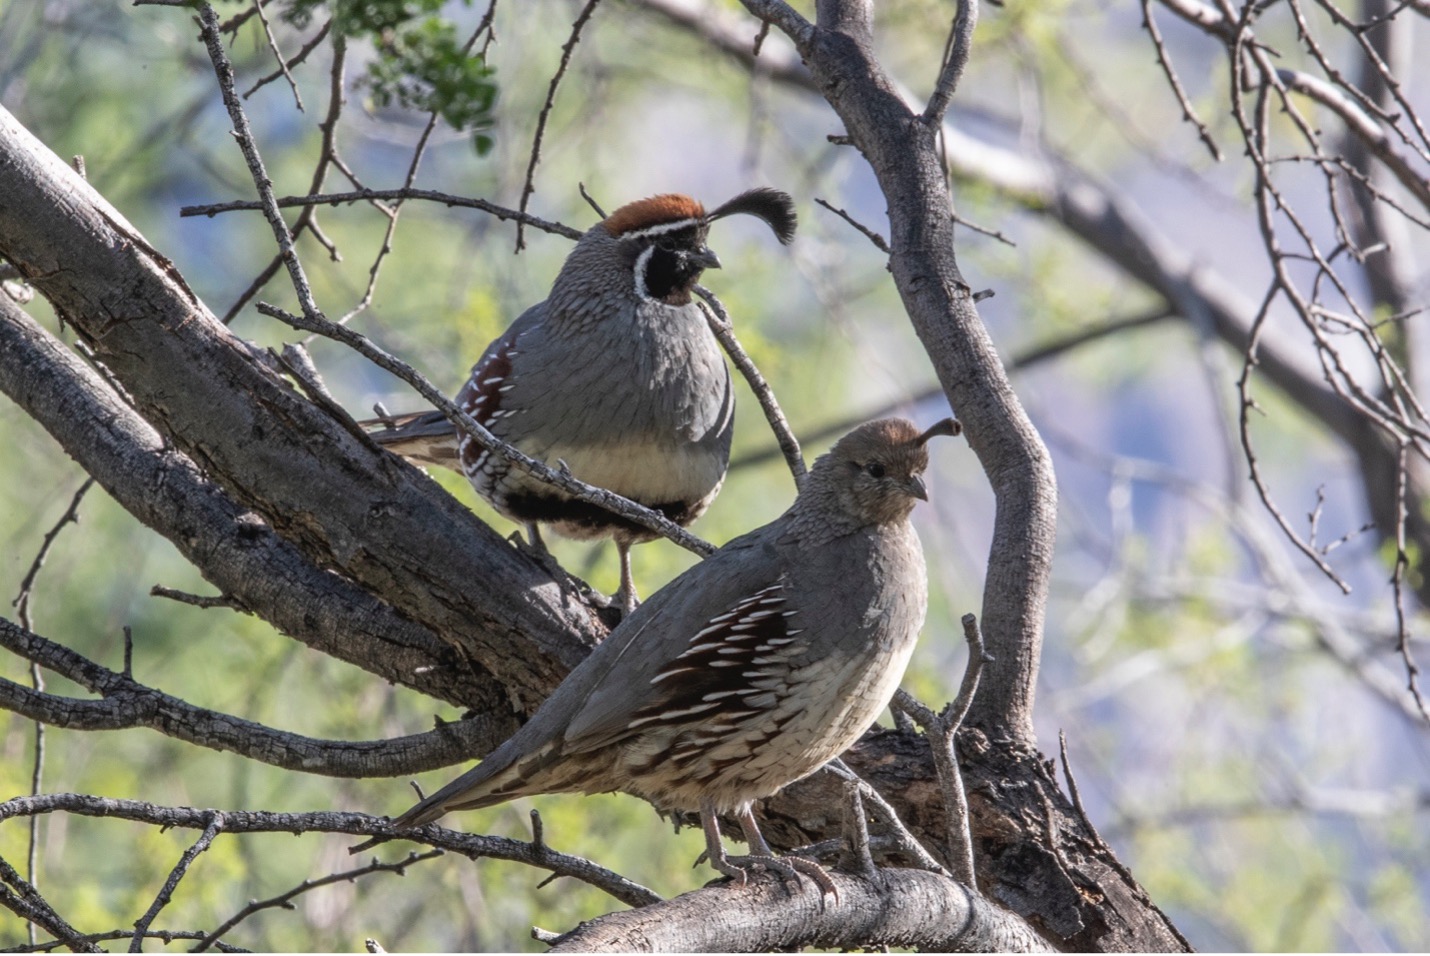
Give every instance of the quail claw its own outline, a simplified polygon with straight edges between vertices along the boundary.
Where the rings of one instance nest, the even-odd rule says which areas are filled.
[[[797,856],[778,857],[757,855],[727,856],[722,859],[709,861],[712,868],[735,881],[737,885],[744,886],[748,881],[749,872],[759,867],[777,874],[782,880],[791,880],[798,885],[806,875],[821,889],[822,894],[831,895],[837,903],[839,896],[837,886],[824,868],[818,862]]]

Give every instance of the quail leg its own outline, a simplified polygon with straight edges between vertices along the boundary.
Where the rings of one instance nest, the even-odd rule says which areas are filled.
[[[631,614],[640,603],[636,593],[630,561],[630,554],[631,542],[617,538],[616,542],[620,564],[620,588],[612,598],[612,603],[620,607],[624,616]]]
[[[809,876],[822,890],[838,899],[837,888],[829,875],[818,862],[795,855],[787,855],[775,861],[782,866],[787,867],[798,874]],[[746,804],[737,811],[737,820],[740,824],[752,857],[775,859],[773,852],[767,844],[759,830],[750,805]]]
[[[776,858],[759,831],[749,804],[737,810],[737,819],[741,826],[751,851],[747,856],[728,856],[724,850],[713,805],[704,803],[700,812],[702,828],[706,837],[708,861],[713,869],[733,879],[740,886],[748,881],[748,871],[756,867],[762,867],[776,873],[783,879],[793,879],[797,884],[802,876],[808,876],[826,893],[838,898],[837,887],[824,869],[814,861],[795,856]]]
[[[599,597],[590,586],[576,578],[563,568],[546,546],[536,523],[530,521],[526,526],[526,535],[524,539],[520,533],[513,533],[509,539],[519,551],[531,558],[543,567],[551,577],[571,588],[584,594]],[[600,603],[606,599],[601,597],[600,601],[592,601],[598,606],[606,606]]]

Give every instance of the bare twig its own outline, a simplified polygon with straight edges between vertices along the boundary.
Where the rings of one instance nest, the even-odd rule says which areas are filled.
[[[1305,95],[1331,110],[1342,120],[1348,131],[1360,139],[1397,179],[1426,209],[1430,211],[1430,179],[1416,170],[1406,158],[1397,151],[1384,130],[1336,86],[1304,72],[1282,68],[1275,71],[1278,78],[1289,88]]]
[[[716,296],[705,287],[697,285],[694,291],[703,300],[702,305],[709,326],[749,385],[756,397],[774,434],[793,476],[797,489],[802,486],[807,471],[798,442],[776,400],[772,389],[739,343],[727,312]]]
[[[160,597],[203,609],[223,608],[242,611],[246,610],[243,605],[230,595],[219,595],[213,596],[197,595],[156,584],[150,588],[150,596]]]
[[[933,93],[921,119],[928,124],[941,124],[967,64],[971,49],[973,33],[977,22],[979,9],[978,0],[958,0],[957,12],[950,29],[950,33],[940,74]]]
[[[481,200],[426,189],[402,188],[385,190],[363,189],[341,193],[282,197],[275,201],[279,207],[323,205],[339,205],[362,201],[420,199],[432,201],[453,207],[474,208],[491,214],[502,220],[516,220],[544,231],[574,240],[580,239],[582,234],[579,230]],[[216,204],[185,206],[180,209],[180,216],[209,216],[232,211],[263,209],[262,201],[242,200]]]
[[[582,30],[591,17],[600,0],[587,0],[574,22],[570,36],[562,48],[562,55],[558,67],[549,84],[545,101],[539,115],[519,205],[519,211],[525,215],[530,197],[535,190],[534,181],[535,169],[540,160],[541,145],[549,115],[553,107],[557,90],[568,67]],[[524,221],[519,219],[515,247],[518,252],[525,248],[524,235]]]
[[[839,216],[870,240],[874,246],[886,255],[891,255],[891,249],[885,239],[878,233],[865,226],[852,217],[845,209],[835,207],[823,199],[816,197],[815,202]]]
[[[1223,160],[1223,154],[1213,138],[1208,127],[1197,114],[1172,64],[1161,34],[1152,13],[1151,0],[1141,0],[1143,23],[1150,36],[1159,63],[1176,97],[1185,121],[1190,123],[1197,129],[1199,137],[1215,160],[1219,162]]]
[[[159,941],[168,945],[179,940],[200,940],[207,934],[199,930],[151,930],[144,934],[144,938]],[[97,943],[114,940],[131,940],[135,935],[133,930],[116,929],[103,932],[86,934],[76,937],[77,941],[84,943]],[[23,952],[47,953],[70,944],[66,940],[58,939],[25,947]],[[248,953],[248,950],[218,941],[214,947],[224,953]]]
[[[234,134],[259,194],[263,212],[270,225],[305,315],[319,315],[309,284],[294,247],[293,236],[283,219],[272,190],[272,185],[257,149],[247,117],[234,87],[234,73],[223,44],[216,13],[208,2],[197,2],[201,32],[218,80],[222,97],[234,126]]]
[[[78,523],[78,510],[85,496],[94,484],[96,479],[90,477],[85,480],[73,495],[68,506],[57,521],[44,535],[39,550],[23,578],[18,595],[12,602],[12,606],[17,608],[17,614],[23,627],[33,628],[29,610],[34,583],[47,558],[49,552],[60,532],[70,523]]]
[[[462,833],[431,824],[402,832],[401,838],[476,860],[486,858],[524,863],[587,882],[633,908],[660,901],[656,893],[586,859],[545,848],[538,855],[530,843],[506,838]],[[37,814],[64,812],[91,817],[118,818],[160,827],[202,830],[210,824],[212,811],[195,808],[163,806],[142,801],[125,800],[71,793],[12,798],[0,803],[0,820]],[[322,811],[287,813],[225,809],[222,813],[225,834],[286,833],[297,836],[309,833],[338,833],[361,837],[391,837],[390,819],[365,814]]]
[[[296,82],[289,69],[289,65],[278,46],[269,21],[263,8],[263,0],[253,0],[255,10],[262,25],[263,32],[270,49],[279,65],[279,71],[286,79],[294,96],[296,108],[301,112],[305,112],[303,102]],[[136,943],[142,942],[142,937],[136,937]]]
[[[383,872],[405,875],[407,868],[417,863],[443,856],[445,852],[439,848],[422,853],[412,852],[403,860],[391,863],[374,860],[368,865],[337,873],[315,880],[305,880],[290,890],[271,898],[249,902],[245,907],[203,938],[193,947],[192,952],[203,952],[216,943],[227,933],[248,917],[263,910],[280,907],[291,908],[291,901],[306,892],[335,883],[352,882],[363,876]],[[381,946],[375,949],[369,948],[369,952],[382,952]]]
[[[1402,441],[1399,446],[1397,480],[1396,551],[1392,581],[1397,630],[1397,652],[1401,656],[1406,674],[1407,689],[1423,717],[1430,722],[1430,712],[1418,684],[1419,669],[1410,649],[1409,632],[1405,604],[1404,582],[1409,566],[1405,531],[1409,505],[1407,494],[1409,467],[1407,460],[1408,442]]]
[[[591,207],[601,219],[605,219],[607,214],[601,206],[591,195],[587,190],[584,182],[578,183],[579,192],[582,197]]]
[[[932,753],[936,771],[944,797],[949,859],[953,868],[953,877],[972,889],[976,887],[976,882],[967,802],[956,755],[956,734],[975,697],[983,664],[992,659],[987,656],[976,616],[970,613],[963,616],[962,623],[969,646],[969,657],[958,695],[938,714],[901,689],[896,695],[893,703],[924,728]]]
[[[145,914],[135,922],[135,932],[128,951],[134,953],[141,952],[143,941],[154,919],[162,908],[170,902],[173,893],[198,855],[208,849],[223,827],[223,815],[216,812],[208,812],[209,820],[199,838],[186,850],[170,873],[159,893]]]
[[[4,858],[0,856],[0,904],[30,922],[39,926],[76,952],[100,952],[100,948],[91,942],[85,941],[77,931],[55,911],[39,892],[16,871]],[[44,799],[39,796],[21,799]]]
[[[908,829],[893,807],[877,790],[854,771],[839,757],[826,764],[824,770],[857,787],[862,799],[877,810],[890,831],[890,837],[885,846],[912,859],[919,868],[944,875],[949,875],[949,871],[938,862]],[[801,854],[818,850],[814,846],[795,850]]]
[[[287,77],[292,84],[293,82],[290,70],[305,61],[312,52],[319,47],[331,30],[333,22],[329,17],[312,37],[307,41],[293,57],[284,62],[280,57],[280,68],[260,79],[242,95],[246,99],[250,98],[261,88],[281,77]],[[295,98],[297,92],[295,87]]]
[[[980,234],[996,240],[1012,248],[1017,248],[1017,243],[1005,236],[1001,231],[985,227],[954,212],[951,216],[954,222]]]
[[[491,746],[487,720],[466,720],[442,726],[435,730],[390,740],[358,741],[322,740],[278,730],[249,720],[197,706],[136,681],[131,675],[106,668],[70,649],[0,618],[0,647],[51,670],[103,697],[95,701],[36,691],[0,677],[0,709],[81,731],[145,727],[200,746],[232,752],[268,764],[302,772],[350,778],[409,774],[449,766]]]
[[[96,481],[92,476],[83,482],[72,497],[68,506],[59,519],[44,535],[40,548],[22,580],[19,593],[12,603],[16,609],[21,628],[34,629],[31,605],[34,584],[50,550],[62,529],[71,523],[78,523],[78,510],[85,496]],[[34,751],[31,770],[31,795],[40,793],[43,781],[46,752],[46,727],[43,721],[37,719],[34,723]],[[29,827],[27,857],[27,876],[31,886],[38,886],[38,850],[39,844],[38,821],[31,820]],[[29,668],[32,689],[42,693],[46,687],[42,670],[37,662],[31,661]],[[33,945],[36,941],[34,921],[29,921],[28,928],[29,942]]]
[[[861,789],[857,781],[848,781],[845,785],[846,802],[844,824],[845,857],[840,868],[869,877],[875,873],[876,868],[871,851],[868,824],[861,797]]]
[[[378,251],[370,267],[367,285],[359,301],[338,320],[338,324],[344,324],[369,307],[375,295],[378,278],[383,263],[393,247],[393,242],[403,204],[401,199],[389,207],[385,204],[375,204],[388,218],[387,227]],[[434,109],[429,115],[425,126],[417,141],[401,188],[410,190],[415,182],[430,139],[441,117],[440,112]],[[469,56],[478,39],[485,34],[489,36],[496,7],[496,0],[492,0],[485,14],[462,48],[461,56]]]

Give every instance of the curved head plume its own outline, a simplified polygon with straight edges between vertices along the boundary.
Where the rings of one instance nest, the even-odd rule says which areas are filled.
[[[921,445],[925,444],[929,438],[936,436],[958,436],[962,430],[962,425],[957,419],[949,417],[939,421],[927,429],[915,439],[916,444]]]
[[[785,192],[769,187],[759,187],[744,192],[729,200],[705,216],[704,220],[708,223],[731,215],[746,214],[754,216],[766,222],[782,244],[788,244],[793,240],[797,226],[797,218],[792,198]]]
[[[708,213],[700,202],[682,194],[662,194],[631,202],[617,209],[601,222],[607,233],[616,237],[631,238],[646,234],[662,234],[692,227],[706,228],[716,220],[739,214],[752,215],[767,223],[782,244],[792,242],[797,226],[797,219],[792,198],[782,191],[767,187],[759,187],[739,194]]]

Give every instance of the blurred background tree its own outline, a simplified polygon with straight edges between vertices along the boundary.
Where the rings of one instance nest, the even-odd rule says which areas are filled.
[[[1198,949],[1412,950],[1430,947],[1430,720],[1416,680],[1430,521],[1421,485],[1429,436],[1419,400],[1430,211],[1430,154],[1411,49],[1427,30],[1423,3],[1142,4],[1140,11],[1075,0],[1062,4],[1010,2],[987,9],[943,134],[965,277],[997,294],[978,307],[1057,468],[1060,522],[1035,723],[1044,751],[1064,732],[1089,817],[1158,904]],[[686,0],[346,3],[219,3],[243,102],[278,196],[410,186],[484,200],[583,229],[596,218],[577,186],[608,208],[659,191],[684,191],[713,202],[766,182],[796,195],[802,231],[792,250],[775,252],[759,224],[721,225],[722,271],[707,276],[812,456],[848,423],[893,412],[932,421],[947,403],[877,249],[834,209],[881,233],[887,201],[785,38],[732,4]],[[186,557],[98,489],[85,493],[31,586],[35,557],[87,478],[22,406],[0,403],[0,431],[13,451],[0,488],[1,583],[18,600],[15,621],[119,671],[130,632],[135,677],[198,706],[313,738],[376,740],[420,732],[463,711],[291,640],[257,617],[152,597],[150,586],[212,594]],[[275,349],[301,336],[253,309],[256,299],[296,309],[267,224],[253,211],[182,217],[180,208],[254,196],[189,10],[50,0],[0,5],[0,102],[59,156],[82,155],[87,176],[241,338]],[[286,209],[317,303],[452,390],[493,335],[547,290],[570,242],[475,210],[409,199]],[[568,927],[613,907],[599,890],[516,864],[449,857],[315,889],[241,923],[225,941],[260,951],[353,948],[370,936],[391,949],[539,949],[527,926]],[[0,789],[6,794],[75,792],[175,806],[396,813],[411,801],[400,781],[304,775],[138,728],[97,733],[48,726],[36,784],[37,723],[12,714],[3,725]],[[30,876],[55,909],[85,933],[134,924],[195,834],[56,812],[0,824],[0,856]],[[953,696],[966,652],[956,622],[979,607],[994,512],[986,478],[952,442],[934,450],[931,503],[915,515],[931,565],[931,616],[905,687],[925,701]],[[213,929],[255,900],[357,865],[342,834],[216,839],[155,926]],[[698,833],[670,828],[631,797],[540,799],[547,840],[670,896],[702,884]],[[776,516],[793,494],[757,405],[742,393],[730,481],[696,531],[717,544]],[[878,7],[879,52],[892,75],[924,97],[945,54],[949,5],[906,0]],[[411,390],[344,347],[319,338],[308,347],[335,399],[359,418],[377,401],[396,411],[420,406]],[[634,551],[636,578],[648,594],[696,559],[664,541]],[[617,583],[609,547],[557,542],[561,563],[607,592]],[[463,816],[463,829],[528,838],[527,802]],[[432,476],[503,535],[510,531],[455,475]],[[25,947],[26,924],[0,914],[0,946]],[[38,670],[7,655],[0,677],[29,686]],[[27,307],[51,331],[74,338],[38,296]],[[83,697],[83,688],[46,672],[46,691]]]

